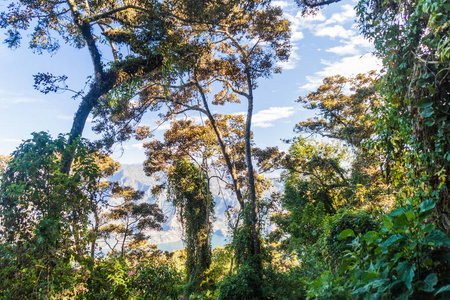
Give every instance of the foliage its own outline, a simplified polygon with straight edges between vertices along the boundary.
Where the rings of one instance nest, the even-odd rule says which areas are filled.
[[[345,299],[368,299],[374,297],[382,298],[386,296],[406,299],[410,297],[433,299],[440,288],[448,284],[448,250],[442,247],[450,245],[450,239],[432,224],[424,222],[430,215],[435,205],[434,201],[430,199],[418,205],[407,205],[399,207],[388,214],[384,215],[380,231],[372,231],[362,232],[356,235],[352,229],[348,228],[338,235],[339,240],[349,242],[348,237],[354,237],[350,244],[351,250],[344,250],[345,255],[342,263],[336,272],[328,271],[311,283],[308,296],[321,298],[333,295]]]
[[[247,264],[243,264],[234,274],[226,276],[221,283],[218,295],[216,299],[302,299],[305,292],[305,284],[300,282],[298,274],[298,269],[294,267],[285,272],[278,271],[272,264],[268,265],[263,271],[263,278],[262,295],[260,296],[255,293],[255,285],[261,283],[257,279],[257,274],[255,268]]]
[[[350,162],[350,175],[347,180],[348,187],[353,190],[351,198],[354,205],[371,209],[381,205],[386,208],[392,206],[392,198],[389,191],[389,179],[382,181],[381,176],[383,169],[387,170],[389,166],[385,164],[383,151],[376,149],[370,141],[379,134],[375,130],[376,119],[374,112],[382,103],[377,87],[376,73],[372,71],[367,74],[359,74],[354,77],[348,78],[339,75],[325,78],[322,85],[316,91],[309,94],[305,97],[299,97],[298,102],[303,103],[305,108],[318,110],[318,116],[298,123],[295,128],[295,132],[313,134],[339,141],[349,148],[350,152],[347,156],[351,156]]]
[[[44,297],[56,292],[71,282],[72,261],[82,261],[87,239],[87,219],[90,212],[90,205],[85,191],[95,185],[95,179],[99,173],[88,151],[85,141],[81,141],[74,147],[78,147],[74,159],[73,171],[69,175],[60,172],[61,157],[65,151],[71,151],[66,139],[61,135],[54,141],[46,132],[32,133],[33,138],[24,142],[14,151],[1,179],[0,190],[0,204],[2,236],[2,253],[1,257],[3,285],[1,289],[11,297]]]
[[[94,66],[94,76],[88,81],[89,91],[76,93],[83,98],[68,141],[63,135],[54,140],[46,133],[35,133],[8,158],[0,156],[0,277],[0,299],[172,299],[185,296],[194,299],[299,299],[307,297],[325,299],[445,299],[450,295],[449,182],[450,151],[449,88],[449,5],[447,0],[361,0],[357,6],[360,28],[363,34],[374,41],[376,53],[384,62],[383,77],[376,79],[374,73],[347,78],[339,75],[325,78],[318,90],[298,99],[308,109],[317,110],[319,116],[299,123],[295,130],[301,134],[315,134],[335,141],[310,141],[301,137],[293,139],[288,155],[273,147],[266,150],[253,149],[251,126],[255,91],[259,79],[280,71],[275,62],[287,60],[289,53],[289,24],[279,8],[271,6],[269,1],[182,1],[112,1],[88,2],[67,0],[58,2],[26,1],[11,3],[0,15],[0,27],[8,30],[6,42],[12,48],[20,46],[21,31],[30,30],[30,47],[37,52],[58,50],[60,39],[79,48],[87,46]],[[167,171],[169,195],[177,208],[185,231],[186,250],[174,254],[164,253],[145,243],[145,230],[159,229],[164,217],[155,205],[140,202],[144,193],[106,180],[120,166],[94,150],[91,144],[79,139],[89,114],[95,112],[96,128],[105,138],[95,146],[112,146],[115,141],[123,141],[135,134],[140,140],[152,136],[152,129],[145,127],[133,130],[147,110],[159,110],[163,107],[168,110],[161,116],[165,122],[186,111],[197,111],[209,118],[204,125],[176,119],[162,141],[154,140],[145,145],[147,151],[146,172]],[[230,184],[240,205],[233,229],[233,242],[224,249],[210,249],[214,205],[209,184],[211,166],[228,172]],[[278,203],[274,199],[263,199],[262,191],[268,188],[269,182],[254,172],[252,160],[256,153],[261,167],[267,170],[283,165],[285,186],[282,208],[270,218],[278,226],[264,241],[261,236],[265,218]],[[35,87],[44,93],[68,90],[66,76],[40,73],[35,76]],[[238,116],[212,114],[209,106],[236,103],[247,100],[247,114]],[[95,250],[100,233],[110,244],[112,234],[121,249],[104,256]],[[338,0],[298,0],[298,4],[308,13]],[[115,61],[106,63],[99,50],[98,43],[108,44]]]
[[[208,179],[204,173],[192,163],[185,160],[176,161],[169,172],[169,196],[179,212],[180,220],[184,227],[184,237],[186,245],[187,256],[186,261],[186,270],[189,283],[187,289],[188,294],[199,289],[200,283],[204,280],[206,270],[210,267],[211,261],[211,240],[213,213],[214,204],[209,188]]]
[[[346,151],[337,144],[329,144],[306,140],[299,137],[290,148],[290,158],[287,181],[289,184],[287,188],[288,197],[297,199],[301,204],[312,203],[322,203],[327,213],[330,214],[335,213],[338,207],[348,203],[345,199],[349,199],[348,190],[349,185],[347,172],[342,166],[345,161]]]
[[[110,247],[111,251],[115,251],[118,244],[120,247],[120,256],[124,255],[126,245],[132,241],[137,242],[146,240],[145,231],[150,230],[162,230],[161,224],[166,220],[161,210],[156,204],[152,204],[145,202],[138,203],[139,200],[142,200],[144,193],[127,186],[121,187],[116,181],[112,188],[110,198],[117,198],[124,200],[117,205],[109,204],[110,209],[101,216],[105,219],[105,224],[99,228],[99,234],[105,239],[105,243]],[[115,240],[115,244],[111,246],[108,241],[112,234]]]
[[[180,295],[181,279],[180,275],[169,262],[163,263],[157,263],[151,262],[137,267],[136,271],[137,275],[136,282],[138,292],[134,295],[143,299],[177,299]]]
[[[75,158],[75,163],[72,174],[67,175],[59,172],[60,160],[65,150],[69,151],[67,142],[61,134],[55,141],[46,133],[33,133],[33,138],[22,143],[17,150],[12,153],[13,158],[9,163],[2,177],[1,196],[2,223],[5,240],[17,244],[34,240],[39,244],[45,244],[49,247],[57,246],[64,238],[73,237],[78,241],[77,236],[85,230],[86,219],[89,213],[89,207],[84,188],[89,189],[98,175],[98,170],[89,154],[85,145],[77,151]],[[80,148],[84,145],[80,142]]]
[[[1,172],[0,174],[3,173],[3,172],[6,168],[8,163],[11,158],[7,156],[0,155],[0,172]]]
[[[220,283],[226,275],[228,275],[232,268],[233,250],[230,244],[228,244],[223,247],[215,247],[212,252],[211,264],[205,275],[205,280],[201,283],[204,290],[212,292],[214,296],[218,295],[214,295],[218,290]]]
[[[349,245],[352,240],[343,237],[346,232],[353,233],[352,235],[363,235],[370,231],[378,231],[379,225],[368,212],[363,211],[356,213],[347,210],[343,210],[328,219],[325,228],[327,228],[324,233],[327,236],[325,241],[328,258],[332,263],[332,265],[339,266],[346,250],[352,250]]]
[[[387,1],[383,2],[366,0],[359,3],[357,9],[360,27],[363,34],[374,41],[377,55],[383,59],[385,71],[380,91],[383,96],[384,105],[377,110],[376,130],[379,137],[374,146],[386,153],[386,170],[394,185],[410,186],[411,193],[422,190],[425,185],[427,191],[421,201],[425,201],[429,197],[436,199],[435,213],[431,216],[438,222],[438,226],[448,234],[450,229],[449,214],[449,172],[450,162],[448,153],[450,153],[449,130],[449,90],[448,79],[449,73],[448,64],[450,56],[448,5],[447,1],[422,0],[418,1]]]
[[[111,257],[106,257],[103,259],[97,260],[94,267],[86,280],[86,292],[83,296],[84,299],[169,299],[178,297],[179,294],[180,274],[175,270],[170,261],[163,261],[153,260],[142,263],[134,267],[131,266],[123,259]]]
[[[373,126],[374,122],[372,114],[373,108],[380,105],[379,96],[376,91],[375,78],[375,72],[373,71],[367,74],[359,74],[352,78],[348,78],[338,75],[325,78],[322,85],[315,91],[310,93],[305,97],[299,97],[298,102],[303,103],[306,109],[317,109],[320,117],[315,117],[298,123],[295,128],[295,132],[302,133],[318,134],[325,137],[341,140],[356,148],[360,148],[365,145],[361,145],[370,138],[374,132]]]
[[[375,127],[376,137],[369,145],[385,156],[384,176],[397,191],[396,197],[397,207],[388,214],[383,216],[381,231],[371,231],[357,236],[352,243],[352,250],[348,250],[345,259],[336,273],[330,270],[312,282],[308,296],[320,298],[327,297],[365,299],[388,297],[401,299],[412,298],[428,299],[448,298],[449,276],[448,200],[449,145],[448,134],[448,49],[448,4],[444,1],[394,1],[360,1],[357,7],[360,27],[363,33],[374,41],[377,54],[384,60],[385,72],[379,91],[384,105],[376,109]],[[342,239],[356,235],[349,227],[340,233]]]
[[[219,294],[217,299],[258,299],[258,295],[254,292],[259,290],[260,281],[258,280],[259,276],[256,269],[248,264],[244,264],[237,270],[236,274],[225,277],[221,284]]]
[[[245,9],[247,3],[243,1],[231,7],[231,13],[214,25],[206,27],[202,24],[191,24],[192,34],[186,37],[200,44],[207,40],[205,51],[198,51],[191,59],[192,64],[188,68],[189,72],[183,73],[180,79],[182,85],[171,89],[171,95],[176,101],[171,102],[169,114],[183,112],[188,110],[199,111],[207,116],[219,144],[222,155],[242,212],[247,209],[250,213],[243,214],[244,225],[252,231],[249,237],[248,250],[244,253],[255,257],[249,259],[259,259],[260,247],[257,197],[255,178],[252,159],[252,144],[251,123],[254,102],[253,91],[257,86],[258,79],[270,76],[280,70],[276,65],[276,61],[285,61],[288,57],[290,48],[289,41],[289,22],[283,18],[281,9],[277,7],[272,7],[268,1],[253,1],[254,5],[252,10]],[[211,113],[210,105],[223,105],[227,103],[240,103],[241,99],[247,101],[247,112],[244,124],[244,137],[242,145],[245,152],[243,165],[239,160],[236,165],[224,140],[225,131],[220,128],[218,118]],[[238,174],[240,168],[245,171],[245,185],[248,198],[243,194],[245,190],[239,181]],[[211,92],[215,87],[217,82],[222,85],[218,92]],[[261,270],[261,264],[254,265]]]

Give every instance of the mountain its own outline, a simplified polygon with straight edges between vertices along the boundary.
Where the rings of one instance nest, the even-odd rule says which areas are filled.
[[[122,185],[126,185],[144,192],[144,197],[142,201],[158,204],[167,218],[167,220],[163,225],[163,230],[158,232],[152,232],[150,242],[158,245],[161,250],[173,250],[185,248],[181,240],[182,234],[181,224],[177,219],[176,211],[172,204],[167,200],[167,196],[165,192],[155,197],[151,191],[153,187],[164,182],[165,178],[165,174],[157,174],[153,176],[146,176],[144,172],[141,164],[131,164],[127,165],[123,165],[122,168],[111,177],[111,181],[117,181]],[[212,181],[211,191],[215,202],[215,220],[213,224],[213,228],[212,247],[220,246],[230,241],[227,237],[229,233],[228,221],[226,215],[226,211],[229,206],[237,208],[239,205],[232,190],[226,189],[223,182],[218,179]],[[274,190],[281,190],[280,184],[274,180],[275,184]]]

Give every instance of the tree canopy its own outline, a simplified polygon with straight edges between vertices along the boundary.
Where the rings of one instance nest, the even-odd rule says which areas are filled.
[[[275,147],[260,149],[255,145],[252,129],[258,84],[281,71],[278,63],[288,61],[291,49],[291,25],[281,8],[266,0],[194,1],[190,0],[54,1],[19,0],[10,2],[0,14],[0,28],[7,30],[6,44],[13,49],[19,47],[25,34],[31,51],[55,53],[64,44],[89,51],[94,75],[87,80],[87,89],[75,93],[79,102],[70,133],[53,138],[46,132],[34,133],[9,156],[0,158],[0,299],[401,299],[447,299],[450,294],[450,224],[449,207],[450,125],[449,114],[450,4],[445,0],[360,0],[356,5],[359,30],[375,46],[374,54],[383,60],[383,71],[351,76],[336,75],[324,78],[316,90],[300,96],[296,101],[315,116],[298,122],[286,153]],[[181,223],[185,249],[167,253],[148,243],[153,231],[160,230],[166,219],[160,206],[145,198],[142,186],[111,180],[121,166],[109,156],[112,146],[133,137],[143,142],[146,158],[143,164],[145,174],[159,180],[151,186],[154,195],[165,191]],[[211,178],[219,180],[233,193],[238,207],[227,207],[230,238],[225,246],[212,249],[216,199]],[[45,94],[69,89],[66,74],[35,73],[35,88]],[[337,0],[296,0],[301,17],[318,12],[321,7],[341,2]],[[171,124],[162,136],[141,121],[148,112],[159,112],[159,124]],[[98,142],[81,138],[89,115],[94,116],[94,131],[103,135]],[[261,173],[280,170],[281,193],[268,194],[272,182]],[[244,106],[245,113],[225,115],[221,109],[234,103]],[[202,116],[193,121],[192,112]]]

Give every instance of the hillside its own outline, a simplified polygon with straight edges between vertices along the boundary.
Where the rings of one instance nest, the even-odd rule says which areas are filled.
[[[154,186],[165,180],[164,174],[160,174],[150,177],[145,175],[141,164],[132,164],[128,165],[123,165],[121,169],[111,177],[111,181],[117,181],[122,185],[128,185],[145,193],[144,200],[153,203],[157,203],[167,217],[167,221],[163,225],[163,231],[159,232],[152,232],[150,242],[158,245],[161,250],[174,250],[183,248],[183,244],[181,240],[182,231],[181,226],[177,218],[175,209],[169,201],[167,201],[167,196],[165,192],[155,197],[151,191]],[[222,245],[229,241],[227,238],[229,229],[226,214],[226,210],[228,206],[235,207],[239,207],[232,191],[226,188],[223,182],[215,180],[211,188],[215,203],[215,214],[216,218],[214,223],[212,243],[213,247]],[[281,186],[275,182],[273,190],[280,190]]]

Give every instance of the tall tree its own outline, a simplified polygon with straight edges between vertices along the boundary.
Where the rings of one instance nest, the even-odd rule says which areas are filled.
[[[75,115],[71,131],[70,145],[82,134],[88,116],[99,103],[100,98],[112,90],[123,85],[127,85],[137,78],[141,79],[148,78],[152,73],[163,65],[163,57],[149,48],[146,53],[134,52],[130,55],[124,56],[117,47],[117,39],[127,33],[128,39],[136,42],[138,39],[135,31],[137,27],[144,31],[139,40],[148,45],[152,43],[157,43],[165,33],[164,18],[160,18],[161,11],[157,1],[141,1],[125,2],[107,1],[93,2],[73,0],[64,1],[20,1],[9,4],[7,10],[1,14],[0,26],[7,29],[8,36],[6,40],[8,46],[14,48],[19,46],[21,41],[21,32],[36,24],[32,30],[29,46],[32,50],[38,53],[45,51],[52,53],[58,50],[61,40],[78,48],[87,47],[91,57],[94,74],[87,92],[81,92],[81,103]],[[58,85],[64,76],[56,76],[45,73],[40,73],[35,76],[35,87],[46,93],[66,88]],[[107,63],[101,55],[106,49],[100,50],[99,41],[104,41],[108,43],[110,52],[115,60],[111,63]],[[70,170],[73,154],[67,153],[63,161],[62,171],[66,173]]]
[[[300,97],[297,101],[303,104],[306,109],[314,109],[318,110],[318,116],[299,123],[295,126],[295,131],[299,133],[312,134],[317,134],[324,137],[341,140],[356,148],[362,147],[364,143],[375,133],[374,128],[373,109],[381,104],[380,96],[376,91],[375,72],[373,71],[367,74],[359,74],[349,79],[339,75],[325,78],[321,86],[315,91],[310,93],[304,97]]]
[[[111,146],[115,141],[129,138],[130,130],[130,119],[139,119],[147,108],[154,108],[154,99],[160,97],[160,93],[152,89],[152,82],[157,81],[169,74],[175,61],[181,64],[197,49],[191,49],[190,43],[182,42],[184,34],[185,24],[197,24],[202,23],[212,25],[227,17],[238,2],[246,12],[255,8],[255,1],[241,1],[235,0],[226,2],[210,0],[192,5],[191,0],[179,1],[172,0],[162,1],[151,0],[125,1],[112,0],[92,2],[79,0],[49,1],[31,1],[19,0],[8,5],[6,10],[0,14],[0,28],[8,29],[5,41],[11,49],[19,46],[22,38],[21,31],[25,31],[35,24],[30,36],[29,47],[38,54],[46,51],[53,53],[58,50],[62,41],[78,48],[86,47],[91,57],[94,72],[87,91],[82,91],[77,94],[81,97],[81,103],[75,115],[71,131],[70,145],[83,133],[88,115],[97,108],[96,117],[106,116],[97,109],[102,108],[116,115],[112,118],[122,120],[120,131],[118,135],[107,134],[106,146]],[[56,76],[48,73],[40,73],[35,76],[35,87],[45,93],[68,89],[64,84],[65,75]],[[137,106],[131,102],[135,94],[145,95],[141,108],[133,110],[134,114],[116,118],[125,106]],[[69,172],[73,154],[67,153],[63,161],[62,171]],[[102,53],[108,53],[114,58],[112,62],[108,61]],[[105,120],[98,119],[100,124],[97,129],[101,131],[106,129],[102,124]]]
[[[204,125],[197,125],[190,121],[179,120],[173,122],[170,128],[164,134],[164,141],[154,140],[143,144],[148,158],[144,163],[144,169],[147,175],[162,171],[167,174],[167,182],[157,187],[153,192],[158,193],[165,187],[168,191],[169,198],[177,209],[184,233],[184,241],[186,245],[187,254],[186,263],[189,286],[188,293],[201,290],[200,284],[204,280],[205,274],[211,263],[211,245],[212,223],[214,219],[214,204],[210,190],[211,172],[210,160],[217,155],[217,147],[210,128]],[[139,138],[144,138],[148,136],[148,128],[141,127],[138,133]]]
[[[108,156],[98,152],[95,152],[94,157],[94,162],[97,166],[99,170],[99,175],[96,179],[96,183],[90,189],[86,188],[84,189],[90,202],[90,208],[92,215],[89,222],[90,226],[89,228],[90,254],[91,258],[94,259],[97,246],[97,240],[100,234],[99,230],[104,221],[101,217],[102,213],[108,205],[114,185],[114,183],[109,180],[114,173],[120,169],[120,164]]]
[[[373,112],[383,103],[381,96],[377,91],[376,73],[372,71],[367,74],[359,74],[354,77],[348,78],[339,75],[325,78],[322,85],[315,91],[310,93],[304,97],[299,97],[298,102],[302,103],[306,109],[314,109],[318,111],[318,116],[298,123],[294,130],[299,133],[317,135],[338,141],[350,147],[353,158],[351,162],[351,176],[348,181],[348,185],[355,191],[362,187],[361,191],[357,192],[358,198],[354,205],[367,207],[376,206],[382,203],[387,207],[392,206],[392,198],[386,195],[391,193],[388,175],[389,169],[384,153],[371,147],[370,141],[378,138],[374,127],[376,119]],[[379,178],[385,173],[384,184]]]
[[[366,0],[358,2],[357,11],[360,29],[365,36],[373,40],[377,55],[382,58],[386,74],[383,78],[381,89],[384,105],[377,110],[378,119],[376,123],[376,130],[380,136],[378,145],[387,153],[393,183],[402,185],[406,184],[409,188],[405,195],[410,203],[419,203],[431,197],[436,200],[435,220],[446,233],[450,233],[450,194],[448,190],[450,166],[449,117],[449,99],[450,87],[448,80],[450,73],[448,66],[450,55],[448,5],[445,1],[431,1],[427,0],[411,1],[377,1]],[[426,185],[426,189],[420,188]]]
[[[11,297],[37,297],[35,295],[49,295],[53,285],[59,289],[67,276],[71,276],[70,261],[83,262],[88,239],[87,224],[91,208],[86,189],[91,190],[94,186],[99,173],[84,141],[79,141],[71,147],[76,147],[72,172],[68,175],[59,171],[61,160],[65,151],[72,151],[65,137],[61,136],[54,140],[46,133],[33,133],[33,138],[22,143],[13,154],[1,178],[0,193],[1,233],[3,237],[1,264],[6,283],[10,282],[12,287],[7,293]],[[17,271],[27,268],[27,272]]]
[[[212,196],[209,187],[209,178],[197,167],[193,163],[186,160],[180,160],[175,162],[170,169],[168,178],[169,196],[177,209],[179,213],[180,220],[184,227],[184,231],[187,255],[186,262],[186,268],[189,284],[188,293],[198,291],[201,287],[201,283],[205,278],[205,273],[211,265],[211,241],[210,237],[212,232],[213,208],[214,208]]]
[[[252,148],[251,125],[253,113],[254,99],[253,91],[257,88],[257,80],[268,76],[281,70],[276,66],[276,61],[287,60],[289,53],[289,22],[282,18],[281,8],[271,6],[265,1],[254,1],[260,6],[251,11],[243,11],[240,4],[235,6],[232,13],[214,26],[206,26],[202,24],[192,27],[195,34],[201,33],[199,41],[206,42],[207,50],[193,57],[190,72],[184,73],[181,88],[175,90],[172,95],[173,99],[171,112],[191,110],[199,111],[206,115],[214,131],[231,177],[236,196],[244,213],[244,222],[248,232],[248,261],[254,261],[257,268],[262,271],[261,254],[261,247],[259,238],[257,200],[255,184],[255,177],[252,159]],[[240,102],[242,98],[247,102],[247,110],[245,118],[244,137],[245,160],[247,177],[246,184],[249,198],[244,198],[244,193],[238,179],[236,167],[232,163],[228,149],[225,145],[223,135],[211,110],[210,105],[223,105],[228,102]],[[219,92],[214,94],[212,102],[208,99],[212,89],[218,84],[222,86]]]

